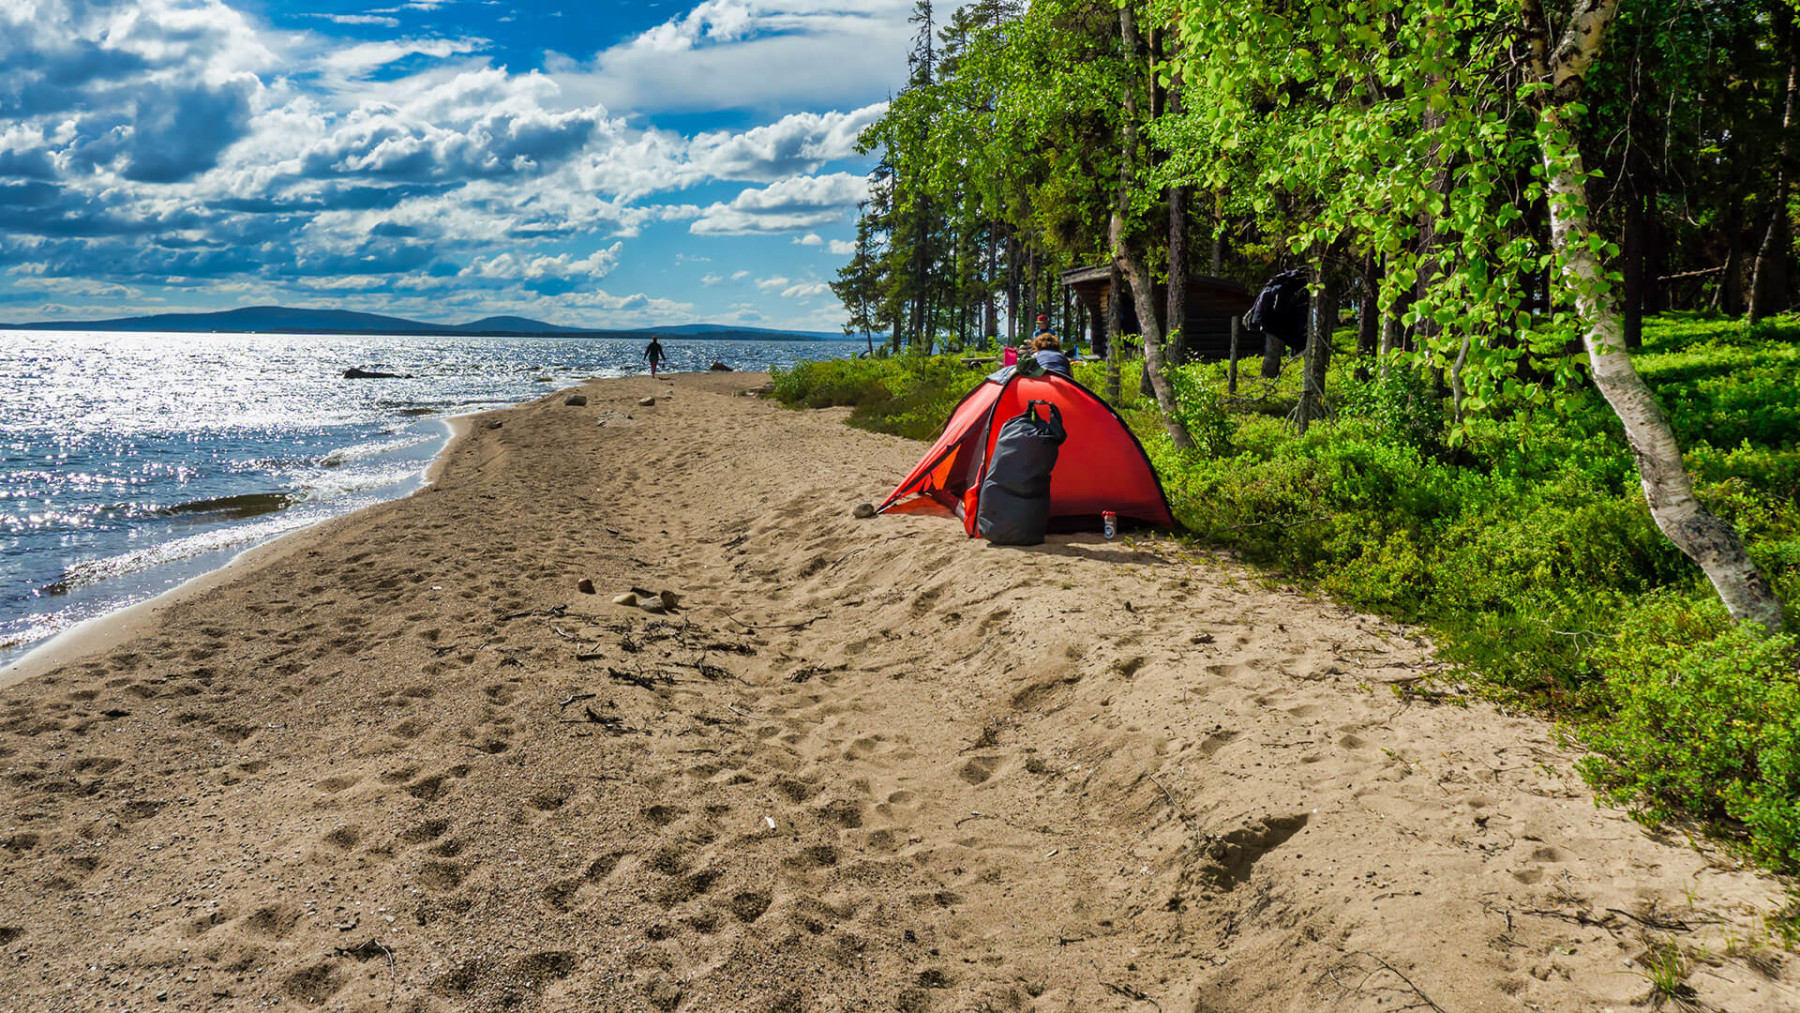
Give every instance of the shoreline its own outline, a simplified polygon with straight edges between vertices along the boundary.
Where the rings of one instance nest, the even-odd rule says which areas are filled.
[[[321,519],[317,522],[252,545],[232,555],[220,565],[146,599],[88,618],[27,648],[13,661],[0,668],[0,692],[40,675],[139,636],[152,627],[158,611],[208,591],[281,550],[285,541],[313,533],[323,526],[391,501],[366,505],[351,512]],[[486,412],[440,417],[449,432],[422,472],[422,485],[401,500],[428,490],[442,469],[442,463],[453,445],[468,434],[472,419]]]
[[[1160,537],[1059,535],[1034,548],[990,547],[930,513],[852,517],[916,463],[925,445],[845,427],[845,410],[792,411],[741,395],[758,374],[681,374],[591,381],[578,408],[559,391],[468,425],[426,490],[311,527],[149,616],[135,632],[0,693],[0,992],[24,1008],[63,1012],[106,1000],[225,1011],[283,1004],[377,1011],[1141,1009],[1369,1013],[1424,995],[1446,1010],[1627,1008],[1642,997],[1659,947],[1709,956],[1694,1001],[1740,1013],[1790,1011],[1800,993],[1793,960],[1760,919],[1787,902],[1782,884],[1703,846],[1654,834],[1592,799],[1551,726],[1442,688],[1449,701],[1404,695],[1432,661],[1406,628],[1265,584],[1226,560]],[[614,600],[632,587],[650,590],[654,611]]]

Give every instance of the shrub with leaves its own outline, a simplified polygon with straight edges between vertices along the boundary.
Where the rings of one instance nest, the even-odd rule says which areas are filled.
[[[1200,363],[1173,367],[1170,371],[1177,420],[1187,429],[1198,450],[1209,456],[1218,457],[1230,453],[1237,425],[1227,409],[1217,387],[1208,381],[1204,367]]]
[[[1445,430],[1445,409],[1443,403],[1434,393],[1432,381],[1422,370],[1395,356],[1367,382],[1343,384],[1339,405],[1340,416],[1375,422],[1375,431],[1381,437],[1424,451],[1433,451],[1441,446]]]
[[[1715,603],[1662,594],[1630,617],[1595,660],[1604,671],[1611,718],[1589,724],[1583,736],[1596,753],[1582,762],[1584,772],[1610,801],[1628,806],[1650,823],[1690,814],[1726,822],[1739,829],[1752,854],[1777,864],[1800,865],[1800,673],[1794,635],[1764,636],[1756,629],[1734,626]]]

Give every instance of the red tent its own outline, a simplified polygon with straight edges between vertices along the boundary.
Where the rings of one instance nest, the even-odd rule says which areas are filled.
[[[1050,527],[1052,531],[1098,530],[1102,511],[1114,511],[1120,520],[1173,528],[1173,518],[1159,482],[1135,436],[1112,408],[1081,384],[1053,373],[1027,378],[1014,373],[1002,381],[987,379],[973,390],[954,408],[943,432],[913,470],[878,508],[884,513],[911,496],[928,497],[959,514],[970,537],[974,537],[980,484],[1002,424],[1023,413],[1031,400],[1049,401],[1060,409],[1067,432],[1050,485]]]

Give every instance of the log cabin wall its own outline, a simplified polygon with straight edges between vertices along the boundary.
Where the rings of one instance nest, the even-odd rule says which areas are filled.
[[[1242,285],[1228,279],[1202,275],[1190,277],[1188,287],[1188,333],[1185,343],[1190,359],[1223,359],[1228,358],[1231,320],[1247,311],[1253,297]],[[1106,264],[1072,269],[1061,273],[1060,279],[1083,303],[1090,326],[1083,342],[1097,354],[1103,354],[1106,347],[1105,322],[1111,294]],[[1124,333],[1138,333],[1140,329],[1129,287],[1122,283],[1120,291]],[[1156,306],[1166,305],[1166,289],[1159,285],[1155,297]]]

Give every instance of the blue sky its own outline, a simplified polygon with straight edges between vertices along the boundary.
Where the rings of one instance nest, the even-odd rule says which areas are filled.
[[[383,0],[297,4],[273,0],[0,0],[0,321],[72,320],[277,303],[382,312],[447,323],[506,313],[595,328],[692,321],[836,330],[845,313],[824,285],[845,261],[868,166],[853,142],[904,79],[910,0],[670,0],[626,3],[615,0]]]

